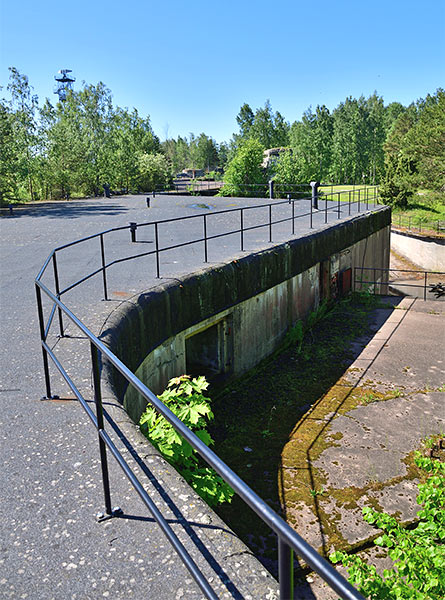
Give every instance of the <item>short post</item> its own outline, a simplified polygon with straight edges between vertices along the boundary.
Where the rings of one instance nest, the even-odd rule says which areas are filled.
[[[314,209],[318,210],[318,187],[320,186],[320,182],[314,181],[310,182],[310,183],[312,190],[312,205]]]
[[[153,197],[154,199],[155,197],[155,191],[154,189],[152,193]]]
[[[9,210],[9,214],[12,215],[13,213],[13,205],[11,204],[8,205]]]
[[[136,242],[136,237],[137,223],[135,222],[130,222],[129,224],[131,236],[131,242],[134,243]]]
[[[269,195],[270,199],[273,199],[274,197],[274,180],[272,179],[270,180],[269,181]]]
[[[427,278],[428,274],[429,273],[425,272],[424,283],[424,301],[426,301],[427,285]]]
[[[293,600],[294,596],[293,558],[293,550],[279,537],[278,548],[278,564],[279,576],[280,596],[280,600]]]
[[[146,202],[147,208],[150,208],[150,197],[146,197]]]
[[[273,205],[269,204],[269,241],[271,244],[272,240],[272,206]]]

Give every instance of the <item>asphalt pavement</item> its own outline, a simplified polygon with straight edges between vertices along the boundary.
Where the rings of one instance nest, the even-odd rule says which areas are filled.
[[[158,226],[159,247],[163,249],[191,239],[203,240],[204,216],[194,220],[188,217],[206,214],[207,237],[237,228],[233,235],[208,241],[208,263],[226,261],[240,253],[240,210],[243,206],[244,251],[270,246],[270,227],[256,227],[269,218],[269,207],[254,211],[251,206],[268,204],[268,200],[155,196],[147,207],[145,195],[42,203],[17,208],[1,217],[1,387],[0,442],[3,467],[0,478],[0,597],[17,599],[156,598],[163,600],[202,597],[200,591],[115,464],[110,466],[113,502],[122,506],[125,517],[98,524],[93,517],[103,504],[96,434],[70,392],[57,375],[52,376],[53,390],[60,400],[42,400],[45,392],[34,286],[34,279],[52,248],[108,228],[167,219],[178,220]],[[156,502],[166,508],[169,519],[222,598],[276,598],[276,582],[250,556],[244,564],[232,557],[247,553],[226,526],[211,515],[189,495],[180,478],[167,499],[162,488],[162,468],[156,457],[146,455],[155,475],[148,477]],[[154,254],[111,267],[108,279],[110,301],[103,302],[102,280],[96,277],[63,296],[66,304],[98,334],[111,311],[124,299],[158,284]],[[100,241],[96,238],[57,254],[61,290],[100,265]],[[154,225],[137,228],[135,244],[131,242],[129,230],[110,233],[105,240],[106,261],[154,250],[157,239]],[[172,278],[203,265],[205,244],[201,241],[184,248],[163,251],[160,260],[161,278]],[[72,325],[66,327],[67,367],[80,378],[79,389],[91,392],[91,374],[81,351],[69,352],[78,335]],[[314,228],[324,227],[350,215],[346,204],[338,214],[334,203],[327,210],[312,215]],[[295,236],[310,230],[310,202],[300,200],[295,206],[294,228]],[[272,227],[273,244],[292,237],[292,221],[286,220]],[[272,209],[282,211],[283,218],[290,219],[292,206],[285,203]],[[49,340],[55,347],[61,343],[55,332]],[[230,545],[221,551],[218,540],[224,540]],[[43,280],[52,285],[51,269]],[[229,214],[214,214],[225,209],[234,211]]]

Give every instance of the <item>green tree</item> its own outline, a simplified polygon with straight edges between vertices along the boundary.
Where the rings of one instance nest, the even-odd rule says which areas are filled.
[[[170,186],[172,178],[170,166],[166,156],[160,153],[151,154],[143,153],[138,156],[139,180],[139,188],[144,191],[151,191],[159,188],[163,189]]]
[[[34,182],[36,166],[35,157],[40,149],[40,140],[38,134],[38,127],[36,115],[38,108],[38,98],[32,92],[27,76],[22,74],[14,67],[10,67],[10,81],[7,88],[11,96],[11,113],[13,118],[9,121],[12,126],[12,132],[15,142],[15,170],[14,175],[17,179],[18,186],[23,185],[28,192],[31,199],[35,198]]]
[[[221,192],[224,195],[241,196],[250,195],[251,191],[258,194],[258,191],[251,187],[253,185],[262,185],[267,183],[268,178],[266,170],[262,166],[264,147],[256,138],[251,138],[243,142],[228,165],[224,177],[224,186]]]

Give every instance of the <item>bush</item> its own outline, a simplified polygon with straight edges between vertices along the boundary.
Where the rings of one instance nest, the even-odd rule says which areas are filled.
[[[393,516],[365,507],[363,511],[364,519],[384,531],[374,542],[377,546],[387,549],[388,556],[394,561],[393,569],[384,569],[382,577],[378,574],[375,567],[366,563],[358,556],[351,556],[343,552],[334,552],[330,557],[333,563],[342,563],[348,570],[350,582],[358,587],[359,591],[370,599],[425,600],[442,600],[445,595],[445,463],[416,453],[415,463],[427,474],[426,482],[418,485],[419,493],[416,500],[424,507],[417,513],[419,521],[414,529],[408,529],[401,526]]]
[[[230,501],[234,493],[228,484],[211,468],[205,465],[191,445],[176,432],[172,425],[150,405],[148,405],[140,420],[141,430],[150,441],[210,506],[215,506],[223,502]],[[209,385],[204,376],[192,379],[187,375],[183,375],[170,380],[166,390],[158,397],[172,412],[208,446],[214,443],[207,429],[208,422],[214,417],[210,407],[210,400],[202,394]]]

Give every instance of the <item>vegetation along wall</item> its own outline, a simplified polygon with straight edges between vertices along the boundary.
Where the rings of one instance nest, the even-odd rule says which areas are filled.
[[[155,393],[160,393],[170,378],[184,373],[205,375],[210,379],[241,375],[275,350],[292,325],[316,307],[321,300],[349,290],[353,266],[388,267],[390,248],[390,209],[383,207],[378,210],[261,251],[239,255],[229,262],[205,268],[142,294],[134,302],[125,304],[113,317],[105,341],[116,355]],[[132,389],[126,389],[126,384],[118,374],[110,372],[108,378],[114,390],[133,420],[137,422],[145,407],[145,401]]]

